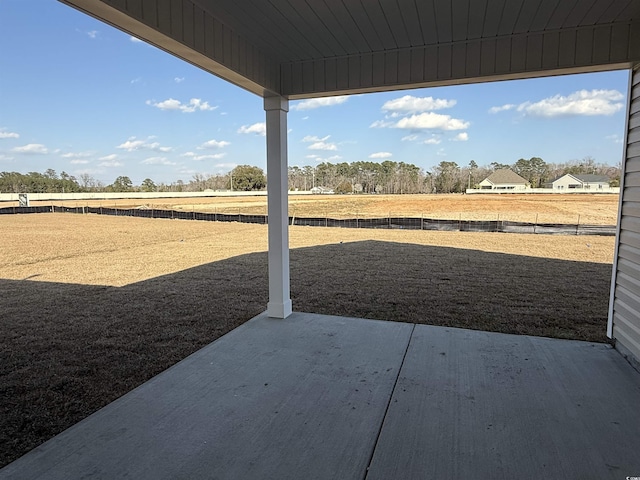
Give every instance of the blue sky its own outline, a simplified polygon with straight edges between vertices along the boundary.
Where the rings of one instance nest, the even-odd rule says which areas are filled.
[[[136,185],[148,177],[158,182],[188,181],[195,174],[226,173],[239,163],[266,167],[263,100],[54,0],[0,0],[0,171],[41,172],[49,168],[77,176],[85,172],[109,185],[119,175],[129,176]],[[537,156],[552,164],[592,157],[598,162],[616,165],[621,159],[628,77],[626,70],[594,74],[413,90],[306,101],[291,101],[289,117],[289,165],[316,165],[321,161],[340,162],[393,160],[413,163],[428,171],[442,161],[453,161],[464,167],[473,159],[481,166],[496,162],[510,164],[522,158]]]

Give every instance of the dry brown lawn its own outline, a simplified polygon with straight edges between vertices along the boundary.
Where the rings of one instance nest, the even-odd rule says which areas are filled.
[[[290,214],[297,217],[350,218],[356,216],[362,218],[396,216],[462,220],[505,220],[535,223],[554,223],[612,225],[617,224],[618,195],[606,194],[505,194],[499,195],[483,194],[479,195],[290,195],[289,200]],[[150,207],[192,211],[237,214],[266,214],[266,196],[251,197],[211,197],[141,200],[137,199],[55,202],[69,206],[95,206],[133,208],[145,205]]]
[[[262,311],[267,303],[267,227],[260,225],[67,214],[0,215],[0,322],[3,334],[0,339],[0,465],[4,465]],[[339,229],[318,227],[291,227],[291,280],[294,309],[304,311],[605,342],[608,291],[614,246],[614,237],[556,236],[490,233]]]

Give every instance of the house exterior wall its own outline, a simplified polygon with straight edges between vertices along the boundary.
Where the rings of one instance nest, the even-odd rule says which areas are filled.
[[[551,183],[553,189],[561,191],[575,189],[582,189],[596,192],[601,191],[610,191],[611,188],[607,182],[583,182],[569,174],[566,174]]]
[[[624,173],[622,179],[619,229],[614,264],[612,288],[609,317],[609,335],[616,340],[616,347],[634,363],[640,366],[640,64],[631,75],[629,102],[630,102],[627,126]]]
[[[525,190],[528,186],[521,184],[494,184],[486,179],[478,184],[481,190]]]
[[[582,188],[582,183],[577,179],[570,175],[565,175],[552,182],[552,189],[564,190],[572,188]]]

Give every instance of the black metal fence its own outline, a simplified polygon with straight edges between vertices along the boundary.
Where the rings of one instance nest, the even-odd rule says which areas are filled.
[[[616,226],[612,225],[561,224],[516,222],[510,221],[449,220],[409,217],[393,217],[340,219],[316,217],[289,217],[289,225],[304,226],[350,228],[390,229],[475,232],[492,232],[571,235],[594,235],[615,236]],[[59,213],[93,214],[150,218],[173,219],[268,224],[267,215],[256,215],[192,212],[180,210],[170,210],[147,208],[122,209],[103,207],[34,206],[36,207],[10,207],[0,208],[0,214]]]

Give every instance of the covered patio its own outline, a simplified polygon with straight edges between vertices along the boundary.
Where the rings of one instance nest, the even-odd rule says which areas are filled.
[[[619,352],[635,363],[640,357],[640,52],[640,3],[634,0],[565,1],[561,0],[475,1],[361,0],[270,0],[62,0],[67,3],[264,98],[266,117],[269,235],[269,303],[265,312],[0,471],[0,478],[347,478],[621,478],[640,474],[640,375]],[[627,122],[616,252],[612,280],[608,333],[619,351],[606,345],[398,323],[294,313],[290,297],[287,192],[287,115],[289,100],[435,86],[611,70],[629,70]]]
[[[610,345],[361,319],[295,313],[284,320],[258,316],[1,470],[2,479],[139,478],[160,479],[335,478],[346,479],[505,478],[545,478],[620,479],[640,473],[640,375]]]

